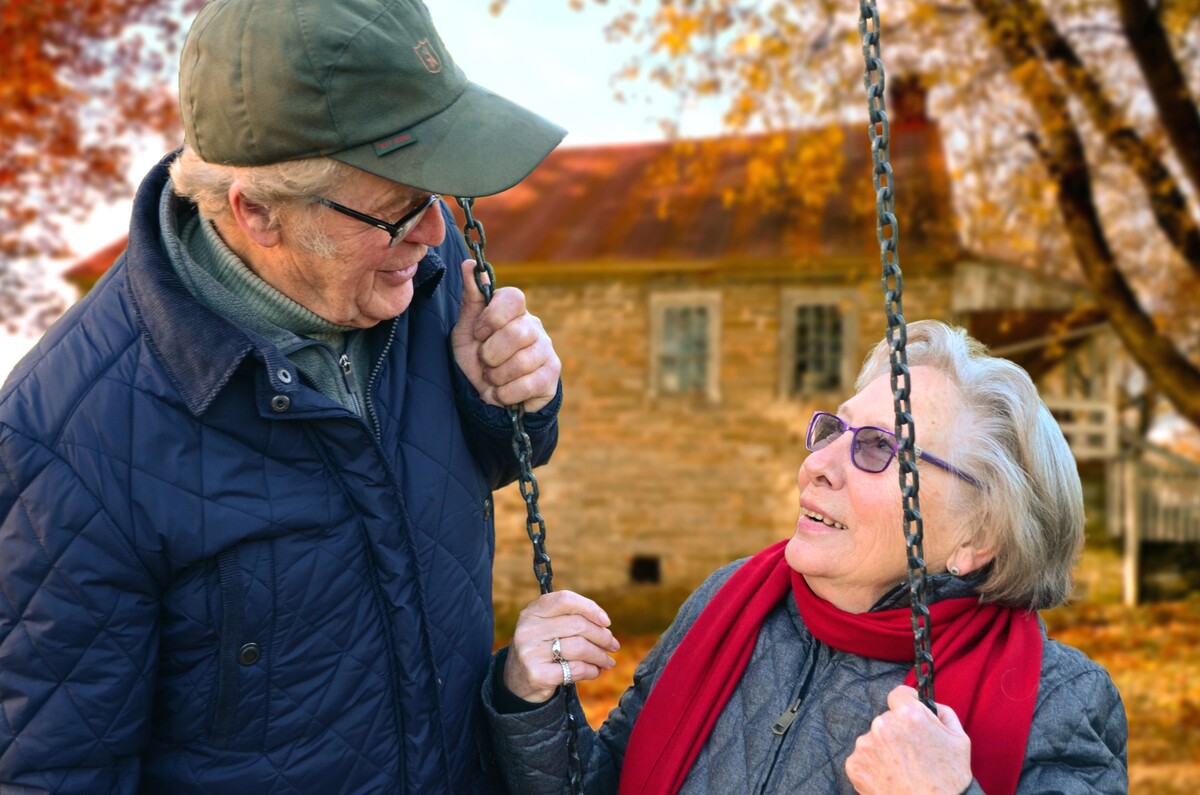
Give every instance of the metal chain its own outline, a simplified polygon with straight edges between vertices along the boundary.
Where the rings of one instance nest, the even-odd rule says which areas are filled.
[[[882,281],[887,319],[887,338],[890,349],[890,382],[894,397],[895,433],[898,441],[899,479],[903,505],[903,527],[906,545],[908,582],[910,587],[911,621],[914,643],[914,666],[919,699],[936,714],[933,687],[934,667],[930,644],[930,616],[926,601],[926,567],[923,548],[923,523],[919,506],[919,482],[915,451],[915,429],[911,411],[910,378],[906,352],[907,333],[902,304],[903,281],[898,252],[899,229],[894,212],[894,176],[889,160],[889,125],[884,105],[885,75],[880,49],[880,22],[875,0],[860,0],[859,32],[862,39],[865,67],[864,78],[870,118],[869,132],[873,159],[873,180],[877,202],[877,235],[881,251]]]
[[[546,527],[538,507],[539,488],[533,470],[531,441],[524,427],[524,405],[506,406],[512,429],[512,448],[519,464],[519,488],[526,507],[526,529],[533,548],[533,569],[542,594],[551,594],[553,573],[550,557],[545,549]],[[475,259],[474,279],[487,304],[491,301],[495,283],[494,270],[484,257],[486,238],[483,225],[472,214],[474,198],[458,197],[457,202],[464,212],[465,222],[462,229],[465,242]],[[561,687],[568,726],[568,770],[572,795],[583,795],[582,765],[577,746],[575,713],[578,707],[578,695],[574,683]]]

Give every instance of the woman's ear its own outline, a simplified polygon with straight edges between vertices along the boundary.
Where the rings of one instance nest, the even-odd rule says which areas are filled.
[[[282,234],[278,226],[272,224],[269,211],[261,205],[251,202],[245,197],[239,181],[235,180],[230,186],[227,195],[234,219],[242,233],[249,239],[260,246],[268,248],[279,245],[282,240]]]
[[[964,576],[985,566],[994,558],[995,552],[994,548],[972,540],[968,540],[961,543],[951,554],[947,560],[947,569],[958,576]]]

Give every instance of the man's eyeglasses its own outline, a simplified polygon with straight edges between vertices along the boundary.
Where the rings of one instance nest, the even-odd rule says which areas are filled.
[[[360,221],[384,230],[389,233],[390,237],[389,247],[393,247],[408,236],[420,221],[426,211],[439,200],[440,196],[436,194],[430,194],[419,202],[416,207],[408,212],[395,223],[391,223],[352,209],[322,197],[318,199],[319,203],[338,212]]]
[[[806,446],[809,451],[816,452],[830,445],[847,431],[853,431],[850,450],[851,460],[856,468],[869,473],[880,473],[889,466],[899,447],[895,434],[890,431],[874,426],[856,427],[850,426],[834,414],[819,411],[814,413],[807,432]],[[914,452],[916,457],[978,486],[979,481],[945,461],[914,445]]]

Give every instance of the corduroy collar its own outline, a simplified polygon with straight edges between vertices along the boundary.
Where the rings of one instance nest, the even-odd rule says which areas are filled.
[[[189,292],[174,271],[160,239],[160,233],[175,235],[179,230],[162,229],[159,222],[160,200],[169,178],[168,167],[179,152],[171,153],[156,165],[143,180],[134,200],[127,250],[124,256],[128,288],[139,328],[191,412],[198,417],[203,414],[249,353],[265,364],[272,388],[284,395],[300,388],[294,379],[289,385],[277,381],[277,373],[289,363],[280,350],[265,338],[237,326],[204,306]],[[414,300],[430,296],[441,281],[445,266],[432,247],[419,265],[414,284]]]

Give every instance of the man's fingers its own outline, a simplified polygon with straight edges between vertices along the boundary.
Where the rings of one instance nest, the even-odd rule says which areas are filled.
[[[518,353],[548,338],[539,319],[526,313],[500,326],[493,328],[490,324],[485,327],[489,329],[488,335],[482,338],[475,337],[480,344],[480,359],[485,366],[495,368],[503,365]],[[490,317],[490,306],[476,323],[476,329],[484,327],[482,318],[486,316]]]
[[[486,301],[475,280],[475,274],[476,261],[472,259],[466,259],[461,264],[464,285],[463,294],[463,304],[481,308],[486,305]],[[483,277],[486,283],[486,273]]]
[[[484,344],[484,374],[488,382],[496,386],[502,386],[534,373],[548,362],[554,355],[553,349],[547,340],[538,338],[524,348],[519,349],[509,355],[507,359],[497,363],[488,362],[488,343]]]
[[[487,340],[514,321],[528,315],[524,293],[516,287],[504,287],[493,292],[491,301],[475,320],[473,334],[476,340],[481,342]],[[475,286],[474,291],[479,294],[479,300],[482,301],[482,295]]]

